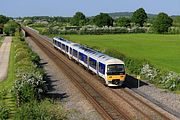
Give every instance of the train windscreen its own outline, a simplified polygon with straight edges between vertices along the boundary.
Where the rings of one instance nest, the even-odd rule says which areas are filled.
[[[114,75],[125,74],[125,69],[123,64],[110,64],[112,65],[108,65],[107,68],[107,75]]]

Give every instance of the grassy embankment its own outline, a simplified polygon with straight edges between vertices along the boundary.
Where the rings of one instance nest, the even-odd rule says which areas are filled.
[[[69,111],[64,110],[64,109],[56,100],[52,101],[51,99],[42,99],[40,100],[35,97],[39,95],[36,90],[36,87],[39,91],[42,87],[45,87],[45,81],[41,81],[43,80],[42,71],[43,73],[42,69],[37,66],[35,62],[36,62],[37,58],[38,60],[38,64],[40,59],[38,59],[36,55],[36,54],[32,52],[24,41],[20,41],[19,37],[14,37],[13,40],[11,47],[10,60],[7,79],[1,82],[0,83],[0,119],[13,119],[17,120],[22,119],[26,119],[30,120],[43,118],[41,119],[47,119],[47,118],[56,120],[57,119],[66,119],[68,114],[69,114]],[[38,86],[35,86],[37,82]],[[53,108],[56,107],[56,109]],[[15,82],[16,84],[13,83]]]
[[[179,47],[180,41],[180,35],[167,35],[147,34],[123,34],[121,35],[71,35],[61,36],[63,37],[70,40],[93,47],[99,49],[103,51],[107,49],[107,48],[114,49],[115,49],[128,56],[139,59],[145,59],[151,62],[152,64],[164,69],[175,71],[175,72],[180,73],[180,45]]]

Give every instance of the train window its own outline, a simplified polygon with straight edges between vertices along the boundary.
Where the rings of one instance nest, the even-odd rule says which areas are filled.
[[[87,56],[84,54],[80,52],[79,53],[79,59],[85,63],[87,64]]]
[[[87,63],[87,56],[85,55],[83,55],[83,59],[84,63],[88,64]]]
[[[79,53],[79,58],[82,62],[83,60],[83,55],[80,51]]]
[[[72,56],[72,48],[70,46],[70,53]]]
[[[68,48],[70,47],[66,46],[66,52],[68,52]]]
[[[77,51],[73,49],[73,56],[77,58],[78,54],[78,52]]]
[[[99,63],[99,72],[103,74],[105,74],[105,64],[104,64],[100,62]]]
[[[107,66],[107,75],[114,75],[125,74],[125,69],[123,64],[111,64]]]
[[[61,49],[61,44],[62,43],[58,42],[58,45]]]
[[[65,50],[65,46],[66,45],[62,44],[62,49]]]
[[[96,63],[98,62],[90,57],[89,60],[89,64],[92,68],[96,69]]]

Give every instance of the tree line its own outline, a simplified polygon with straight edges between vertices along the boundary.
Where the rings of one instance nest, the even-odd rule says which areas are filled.
[[[135,11],[134,11],[132,16],[131,18],[125,17],[121,17],[115,20],[110,16],[106,13],[101,13],[98,15],[94,17],[90,20],[88,20],[82,12],[76,12],[74,16],[73,16],[71,20],[71,24],[75,26],[81,26],[86,25],[90,23],[95,25],[99,27],[108,26],[116,26],[130,28],[134,25],[138,27],[144,27],[145,23],[147,23],[148,18],[147,14],[143,8],[140,8]],[[168,32],[169,27],[171,27],[173,22],[173,19],[167,15],[168,14],[161,12],[163,13],[159,13],[153,20],[152,19],[151,26],[154,32],[159,33],[164,33]]]

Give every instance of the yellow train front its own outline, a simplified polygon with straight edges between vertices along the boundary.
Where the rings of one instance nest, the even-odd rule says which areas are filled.
[[[106,61],[105,60],[106,67],[105,71],[106,70],[105,74],[106,73],[104,76],[100,76],[103,77],[105,80],[107,85],[110,86],[121,86],[125,80],[126,75],[125,71],[125,67],[124,62],[120,60],[115,58],[112,58],[110,59]]]

